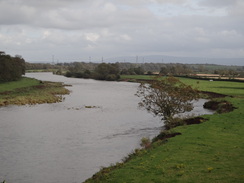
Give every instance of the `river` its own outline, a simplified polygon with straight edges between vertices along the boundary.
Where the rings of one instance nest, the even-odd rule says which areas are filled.
[[[18,106],[0,107],[0,182],[4,180],[8,183],[38,183],[42,182],[49,183],[75,183],[82,182],[91,176],[103,166],[108,166],[119,161],[134,149],[139,147],[141,137],[153,137],[158,134],[163,124],[160,120],[143,110],[138,109],[137,105],[140,99],[134,95],[138,87],[138,83],[97,81],[88,79],[77,79],[54,75],[50,73],[29,73],[25,76],[49,81],[62,82],[72,86],[67,88],[71,90],[71,94],[65,96],[65,100],[61,103]],[[193,113],[198,114],[211,114],[212,112],[201,108],[205,100],[200,100],[194,103],[195,107]],[[87,108],[84,106],[96,106],[92,108]]]

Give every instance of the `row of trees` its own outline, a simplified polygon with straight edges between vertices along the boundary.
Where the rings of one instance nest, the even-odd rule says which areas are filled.
[[[120,77],[120,72],[119,65],[117,64],[102,63],[97,65],[93,70],[85,69],[80,63],[76,62],[74,63],[68,67],[68,71],[65,75],[68,77],[85,78],[90,78],[100,80],[106,80],[111,81],[118,80]]]
[[[20,79],[25,73],[25,61],[21,56],[17,55],[15,57],[9,56],[11,55],[6,55],[5,52],[0,52],[0,81],[12,81]]]
[[[124,69],[126,68],[122,69],[121,74],[124,75],[144,75],[145,74],[145,70],[141,67],[140,66],[138,67],[131,67],[128,69]]]
[[[187,75],[192,73],[193,72],[191,68],[186,65],[182,64],[178,64],[174,65],[166,65],[162,67],[161,66],[160,74],[163,75]]]
[[[119,67],[120,73],[122,75],[128,75],[157,74],[160,72],[161,75],[186,75],[196,73],[217,74],[228,77],[244,76],[244,67],[240,66],[229,66],[209,64],[191,64],[169,63],[128,63],[125,62],[121,63],[115,63],[116,67]],[[70,63],[59,63],[55,64],[39,63],[26,63],[26,69],[29,70],[49,70],[47,71],[58,70],[58,74],[62,74],[69,70],[68,75],[72,74],[72,77],[91,77],[90,74],[98,67],[99,63],[75,62]]]
[[[230,69],[228,70],[220,69],[222,70],[216,70],[215,69],[214,74],[218,74],[222,77],[230,77],[228,78],[232,79],[239,76],[240,74],[236,71]]]

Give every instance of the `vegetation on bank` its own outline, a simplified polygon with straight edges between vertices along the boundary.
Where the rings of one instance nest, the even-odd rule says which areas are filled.
[[[89,78],[99,80],[115,81],[119,79],[120,79],[120,72],[119,65],[117,64],[112,64],[102,63],[96,66],[93,71],[86,69],[85,69],[78,63],[73,63],[75,64],[69,67],[67,72],[65,75],[66,77],[85,78]]]
[[[225,95],[240,97],[244,97],[244,82],[221,81],[216,81],[204,80],[196,79],[192,78],[178,77],[180,80],[181,81],[186,84],[197,88],[198,90],[202,91],[206,91],[224,94]],[[134,82],[141,81],[153,80],[155,77],[156,76],[140,75],[122,75],[121,78],[121,80],[130,81]]]
[[[139,103],[139,107],[145,109],[149,112],[156,116],[160,117],[164,122],[165,128],[168,128],[174,124],[176,119],[176,114],[192,111],[193,107],[192,101],[197,100],[200,96],[198,91],[190,86],[183,83],[178,79],[174,77],[162,77],[160,78],[156,78],[149,83],[141,83],[137,91],[136,95],[142,99]]]
[[[14,105],[37,104],[61,102],[63,99],[62,95],[69,94],[69,90],[65,88],[63,84],[62,83],[46,82],[39,81],[35,79],[22,77],[19,81],[5,82],[1,82],[0,85],[0,106],[13,105]]]
[[[17,80],[21,78],[24,73],[25,75],[25,61],[21,56],[17,55],[14,57],[13,57],[9,55],[5,54],[5,52],[0,51],[0,82],[9,81],[13,81]]]
[[[122,62],[110,63],[74,62],[68,63],[60,63],[54,64],[46,63],[27,63],[25,64],[27,72],[32,71],[30,72],[39,71],[51,71],[56,74],[60,74],[65,75],[66,73],[71,77],[91,78],[95,78],[94,73],[96,73],[96,68],[101,65],[109,67],[111,66],[117,68],[114,70],[119,70],[116,75],[158,75],[160,72],[162,76],[163,75],[186,76],[198,74],[202,73],[207,74],[214,74],[219,78],[223,78],[232,79],[238,77],[244,77],[244,66],[232,66],[209,64],[190,64],[168,63],[132,63]]]
[[[234,106],[233,111],[226,113],[217,113],[213,115],[204,115],[199,118],[197,125],[190,122],[163,132],[157,138],[153,139],[153,143],[144,138],[144,148],[140,150],[137,149],[125,158],[123,162],[118,163],[109,167],[103,168],[91,178],[86,181],[86,183],[104,182],[119,183],[129,182],[140,183],[144,182],[146,183],[163,182],[167,183],[178,182],[196,182],[203,183],[207,182],[228,183],[232,182],[234,183],[243,182],[244,178],[243,173],[244,167],[243,165],[244,159],[243,155],[244,151],[244,135],[244,126],[243,122],[244,116],[244,83],[226,82],[214,81],[214,82],[183,78],[180,80],[185,83],[206,91],[217,92],[226,95],[231,95],[232,97],[213,99],[216,101],[223,101],[219,104],[231,104]],[[225,112],[225,110],[219,110]]]

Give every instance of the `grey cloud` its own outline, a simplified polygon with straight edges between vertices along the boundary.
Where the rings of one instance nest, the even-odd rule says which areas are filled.
[[[201,0],[199,4],[201,5],[215,7],[227,7],[235,5],[238,1],[241,1],[239,0]]]
[[[2,0],[0,3],[0,37],[1,47],[7,52],[15,54],[20,54],[29,60],[41,60],[50,58],[50,55],[55,54],[57,58],[87,58],[90,56],[98,58],[102,56],[107,57],[127,55],[164,54],[171,54],[189,56],[222,56],[227,57],[231,55],[235,55],[239,57],[244,57],[244,27],[242,15],[242,11],[244,4],[242,0],[228,1],[217,1],[203,0],[196,6],[196,1],[190,0],[137,0],[133,1],[125,0],[95,0],[91,1],[87,0],[41,0]],[[155,13],[151,5],[156,6],[163,7],[173,3],[169,10],[173,12],[171,16]],[[225,15],[208,14],[206,10],[212,11],[227,10]],[[180,11],[187,7],[192,7],[187,9],[194,12],[187,14],[173,13]],[[201,15],[194,13],[202,9]]]

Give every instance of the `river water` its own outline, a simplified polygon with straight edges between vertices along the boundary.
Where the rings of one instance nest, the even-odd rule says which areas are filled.
[[[81,79],[67,78],[49,73],[29,73],[25,76],[43,80],[64,82],[64,83],[72,86],[67,88],[71,90],[71,94],[65,96],[65,100],[60,103],[48,104],[0,107],[0,182],[4,180],[8,183],[38,183],[42,182],[49,183],[75,183],[82,182],[91,176],[103,166],[108,166],[119,161],[134,149],[139,147],[141,137],[153,137],[158,134],[163,124],[160,120],[143,110],[138,109],[137,105],[140,99],[134,95],[138,87],[138,83],[97,81],[88,79]],[[205,100],[200,100],[194,103],[195,107],[193,113],[198,114],[211,114],[212,112],[201,108]],[[93,108],[87,108],[84,106],[96,106]]]

